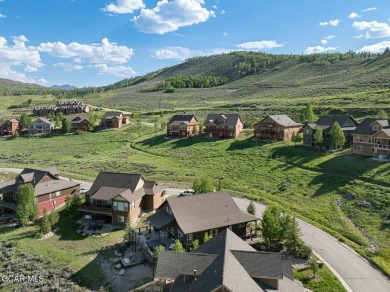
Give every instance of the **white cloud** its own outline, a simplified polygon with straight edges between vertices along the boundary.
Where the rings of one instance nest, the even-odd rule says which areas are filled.
[[[59,63],[53,64],[54,67],[58,67],[63,69],[65,72],[69,72],[82,71],[84,70],[84,66],[76,64],[70,63],[65,63],[61,62]]]
[[[192,50],[184,47],[180,47],[178,46],[176,47],[168,47],[157,50],[155,50],[151,56],[152,57],[156,59],[173,59],[181,61],[197,56],[205,56],[219,54],[228,53],[234,50],[230,49],[222,48],[218,48],[210,50]]]
[[[358,50],[358,52],[364,52],[379,53],[383,52],[388,46],[390,49],[390,41],[385,41],[376,44],[365,46]]]
[[[224,36],[228,36],[229,34],[225,32],[223,32],[222,35]]]
[[[25,72],[31,72],[29,73],[33,72],[35,72],[39,69],[38,68],[30,66],[31,65],[27,65],[24,69]]]
[[[327,44],[328,40],[324,39],[322,39],[321,42],[323,44]]]
[[[31,83],[43,85],[45,85],[49,82],[45,79],[36,79],[26,76],[24,73],[16,71],[10,68],[4,67],[0,68],[0,78],[3,78],[26,83]]]
[[[332,39],[336,37],[335,35],[329,35],[325,37],[323,37],[323,39],[321,41],[322,44],[327,44],[329,39]]]
[[[201,5],[204,4],[204,0],[162,0],[158,2],[156,7],[152,9],[141,9],[140,15],[133,18],[133,21],[135,25],[141,32],[155,34],[164,34],[168,32],[175,31],[181,27],[190,26],[198,23],[207,21],[210,17],[215,16],[214,11],[208,10]]]
[[[349,14],[348,18],[352,19],[362,17],[360,15],[354,12],[353,12]]]
[[[212,8],[216,10],[217,10],[217,6],[215,5],[213,5]]]
[[[106,64],[95,64],[94,67],[98,71],[99,75],[108,74],[115,75],[122,78],[127,78],[132,77],[136,75],[136,73],[131,67],[119,66],[111,66],[111,67]]]
[[[390,28],[389,24],[385,23],[380,23],[376,21],[369,22],[363,21],[359,22],[354,22],[352,26],[354,28],[359,31],[366,30],[364,37],[369,39],[370,38],[378,38],[389,37],[390,35]]]
[[[360,11],[365,12],[374,11],[378,9],[375,7],[370,7],[372,8],[368,8]]]
[[[7,16],[1,13],[0,14],[0,19],[5,19]]]
[[[304,52],[304,54],[313,54],[326,52],[333,51],[337,49],[336,47],[328,47],[317,46],[313,47],[308,47]]]
[[[238,48],[246,50],[255,50],[270,49],[280,47],[284,46],[283,45],[278,43],[274,40],[266,40],[262,41],[248,42],[236,45]]]
[[[118,0],[116,5],[111,3],[102,9],[102,11],[117,14],[130,14],[134,12],[136,10],[143,8],[145,8],[145,5],[142,0]]]
[[[224,15],[226,12],[227,11],[223,10],[219,13],[222,15]]]
[[[125,46],[120,46],[116,43],[110,43],[108,39],[104,38],[101,42],[101,44],[82,44],[75,42],[73,42],[67,45],[61,42],[47,43],[41,43],[38,48],[40,52],[44,52],[49,54],[52,56],[62,58],[74,58],[74,61],[80,63],[84,62],[89,63],[115,63],[120,64],[127,63],[133,55],[133,49]]]
[[[324,22],[320,22],[319,25],[322,26],[333,26],[335,27],[339,25],[340,21],[341,20],[335,19],[333,20],[326,21]]]

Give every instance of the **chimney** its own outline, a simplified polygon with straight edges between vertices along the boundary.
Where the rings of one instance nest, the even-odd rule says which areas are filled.
[[[194,272],[194,281],[198,280],[197,279],[197,270],[196,269],[192,272]]]

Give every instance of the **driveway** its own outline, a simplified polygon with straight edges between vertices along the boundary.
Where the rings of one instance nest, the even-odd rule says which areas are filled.
[[[347,291],[366,292],[390,292],[390,282],[382,274],[359,255],[351,249],[340,242],[325,232],[304,221],[297,219],[302,231],[302,238],[324,262],[335,274],[343,284]],[[241,210],[245,212],[250,201],[247,198],[233,198]],[[255,202],[257,216],[261,217],[266,206]],[[21,169],[13,168],[0,168],[0,171],[7,172],[20,173]],[[167,193],[171,195],[179,194],[182,189],[178,189],[168,188]],[[90,188],[92,183],[80,181],[82,186]]]

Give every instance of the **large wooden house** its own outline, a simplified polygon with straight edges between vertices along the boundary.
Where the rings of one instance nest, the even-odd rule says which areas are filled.
[[[377,157],[388,157],[390,154],[390,119],[367,118],[362,121],[352,133],[353,139],[353,153],[372,156]]]
[[[160,252],[157,264],[155,278],[161,280],[164,286],[163,291],[219,291],[249,292],[278,291],[301,292],[306,291],[301,282],[294,280],[291,260],[284,259],[280,253],[262,252],[257,251],[250,245],[241,239],[229,229],[226,229],[193,251],[188,253],[182,253],[171,251],[164,251]]]
[[[80,189],[80,184],[76,182],[72,181],[63,180],[59,178],[59,174],[55,167],[44,170],[40,170],[25,168],[16,178],[15,180],[5,182],[0,184],[0,195],[3,197],[0,203],[5,209],[15,211],[17,203],[17,191],[19,186],[26,184],[30,184],[34,187],[35,193],[35,202],[37,205],[39,213],[38,217],[42,216],[45,208],[49,212],[52,210],[62,206],[65,202],[66,196],[72,196],[79,193]]]
[[[167,136],[171,137],[175,137],[186,138],[191,136],[196,135],[199,133],[200,124],[197,118],[193,115],[176,115],[171,118],[167,125]]]
[[[206,119],[204,126],[204,132],[206,137],[213,138],[236,138],[243,129],[243,124],[239,114],[209,114]]]
[[[66,117],[70,124],[71,128],[71,132],[82,131],[89,131],[91,128],[89,117],[89,115],[87,114],[81,114],[77,115],[74,115]]]
[[[148,220],[153,227],[161,232],[169,234],[169,237],[179,239],[187,250],[191,249],[193,241],[197,239],[202,243],[205,231],[214,236],[226,229],[230,229],[241,238],[245,238],[247,233],[247,222],[256,222],[259,218],[242,212],[228,192],[224,191],[215,192],[190,196],[174,198],[166,200],[158,209],[154,215],[148,217]]]
[[[38,118],[38,119],[31,123],[28,128],[29,133],[30,137],[32,135],[41,135],[50,134],[54,128],[55,126],[55,124],[47,119],[45,118]]]
[[[303,125],[294,121],[286,115],[269,115],[259,122],[254,125],[254,137],[259,140],[274,141],[287,141],[289,140],[300,131]]]
[[[85,193],[85,203],[79,206],[79,210],[91,215],[95,218],[100,218],[116,226],[124,227],[129,215],[133,223],[141,216],[141,212],[145,210],[153,210],[158,208],[164,200],[164,187],[153,181],[148,181],[139,174],[116,173],[106,172],[100,172],[93,184],[90,190]]]
[[[102,118],[101,121],[101,126],[104,128],[120,128],[123,126],[122,125],[130,123],[129,122],[129,117],[122,114],[124,113],[120,112],[106,112]]]
[[[323,131],[323,143],[322,147],[328,148],[332,145],[329,145],[330,131],[335,122],[338,122],[343,132],[346,139],[345,145],[352,144],[352,132],[357,128],[358,124],[351,116],[345,115],[331,115],[329,116],[322,116],[314,123],[310,123],[305,126],[303,130],[303,144],[307,146],[314,146],[314,135],[317,129],[321,128]]]
[[[0,121],[0,136],[7,135],[13,135],[17,132],[20,132],[22,129],[20,121],[16,119],[11,119],[4,121]]]

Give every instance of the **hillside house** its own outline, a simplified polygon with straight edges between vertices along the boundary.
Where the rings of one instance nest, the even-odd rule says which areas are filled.
[[[153,210],[158,208],[164,201],[164,187],[158,184],[154,181],[148,181],[139,174],[116,173],[108,172],[100,172],[92,185],[90,190],[85,193],[85,203],[79,206],[79,210],[91,215],[95,218],[101,218],[115,226],[124,227],[129,215],[133,223],[141,216],[141,212],[147,210]]]
[[[79,115],[74,115],[66,117],[66,118],[69,122],[71,127],[71,132],[82,131],[89,131],[91,128],[89,117],[89,115],[85,114],[81,114]]]
[[[300,131],[303,125],[294,121],[286,115],[269,115],[259,122],[254,125],[254,137],[259,140],[274,141],[287,141],[289,140]]]
[[[204,130],[206,137],[213,138],[236,138],[243,129],[243,124],[241,119],[238,114],[209,114],[206,119],[206,121],[204,124]]]
[[[358,124],[351,116],[345,115],[332,115],[328,116],[322,116],[316,121],[318,122],[306,124],[303,130],[303,144],[306,146],[314,146],[314,138],[315,131],[320,127],[323,131],[323,147],[328,148],[330,147],[329,142],[330,134],[330,130],[335,122],[338,122],[343,132],[346,139],[345,145],[348,145],[352,143],[352,132],[357,128]]]
[[[278,291],[301,292],[306,291],[300,281],[294,280],[292,268],[292,261],[284,259],[280,253],[259,252],[252,247],[240,238],[229,229],[226,229],[190,253],[182,253],[171,251],[164,251],[160,252],[157,264],[155,278],[163,281],[164,287],[164,291],[189,291],[205,291],[203,292],[215,291],[254,292],[259,291]]]
[[[39,118],[30,124],[28,129],[29,133],[30,136],[35,135],[41,135],[50,134],[54,128],[55,126],[55,124],[47,119],[45,118]]]
[[[102,118],[101,121],[101,126],[105,128],[120,128],[123,126],[122,125],[130,123],[129,122],[129,118],[128,116],[124,116],[122,112],[106,112]]]
[[[214,237],[225,229],[230,229],[241,238],[245,238],[247,233],[247,222],[257,222],[259,218],[242,212],[228,192],[223,191],[215,192],[183,197],[169,199],[162,204],[158,209],[155,214],[148,217],[149,223],[156,229],[172,238],[179,239],[187,250],[191,249],[193,241],[197,239],[202,243],[204,234],[206,231]]]
[[[61,102],[57,102],[55,106],[39,107],[34,107],[33,110],[33,115],[36,116],[45,116],[50,114],[54,115],[58,113],[62,113],[66,115],[80,113],[87,113],[91,110],[90,109],[89,105],[85,104],[80,101],[76,100],[72,100],[74,101]]]
[[[4,121],[0,121],[0,136],[7,135],[13,135],[17,132],[19,132],[22,130],[20,121],[16,119],[11,119]]]
[[[0,204],[7,210],[15,211],[17,202],[17,191],[19,186],[21,185],[30,183],[34,188],[35,192],[35,202],[37,205],[39,213],[37,217],[42,217],[45,209],[50,212],[52,210],[60,207],[64,205],[67,196],[72,196],[79,193],[80,189],[80,184],[76,182],[72,181],[63,180],[59,178],[59,174],[56,168],[51,168],[44,170],[40,170],[25,168],[16,178],[15,180],[0,183],[0,194],[3,198]]]
[[[193,115],[176,115],[171,118],[167,125],[167,136],[174,137],[186,138],[191,136],[196,135],[199,133],[200,124],[197,118]]]
[[[377,157],[388,157],[390,154],[390,119],[367,118],[362,121],[352,133],[353,139],[353,153],[370,156]]]

